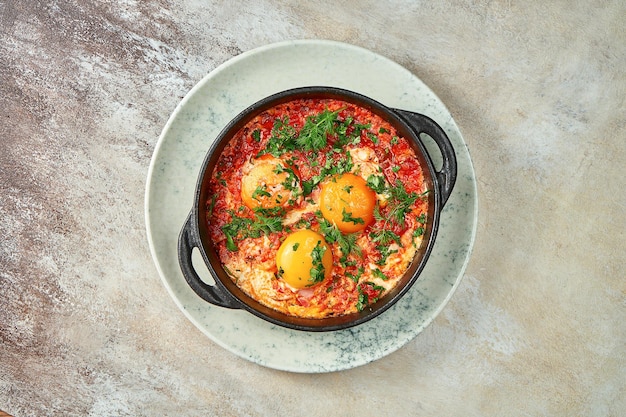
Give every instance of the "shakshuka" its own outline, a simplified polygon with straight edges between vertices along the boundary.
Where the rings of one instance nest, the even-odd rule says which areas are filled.
[[[367,109],[351,103],[333,99],[298,99],[272,107],[257,115],[235,134],[219,157],[208,184],[207,219],[210,236],[225,270],[237,286],[260,303],[289,315],[310,318],[322,318],[359,312],[375,303],[396,285],[407,269],[422,241],[428,204],[422,169],[411,146],[390,123]]]

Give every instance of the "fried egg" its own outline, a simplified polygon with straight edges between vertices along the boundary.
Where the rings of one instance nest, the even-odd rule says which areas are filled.
[[[303,229],[288,235],[279,248],[276,255],[276,264],[278,271],[278,276],[292,287],[299,289],[315,285],[327,279],[332,275],[333,261],[332,251],[323,236],[309,229]]]
[[[321,185],[320,202],[320,208],[323,216],[327,220],[338,227],[342,232],[349,233],[357,232],[363,230],[374,221],[374,210],[376,202],[376,193],[370,188],[362,177],[349,173],[334,176],[327,180]]]
[[[301,194],[301,187],[300,182],[294,170],[283,161],[270,155],[264,155],[263,157],[249,160],[244,166],[242,170],[243,174],[241,182],[241,197],[244,204],[249,208],[253,210],[257,208],[270,209],[280,207],[287,207],[296,203],[299,195]]]

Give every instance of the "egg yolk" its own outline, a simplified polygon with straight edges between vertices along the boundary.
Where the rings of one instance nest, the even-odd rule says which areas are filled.
[[[255,160],[245,166],[243,172],[243,176],[241,182],[241,197],[244,204],[251,209],[260,208],[269,209],[279,207],[285,207],[291,205],[301,189],[300,183],[295,171],[287,166],[282,160],[273,157],[269,155],[265,156]]]
[[[275,258],[279,276],[292,287],[299,289],[315,285],[323,281],[331,276],[333,264],[333,259],[331,249],[326,242],[323,236],[311,230],[305,229],[294,232],[288,235],[279,248]]]
[[[349,173],[345,173],[333,177],[322,184],[320,198],[320,209],[325,219],[334,224],[343,232],[350,233],[361,231],[373,222],[374,218],[373,214],[376,201],[376,193],[370,188],[362,177]]]

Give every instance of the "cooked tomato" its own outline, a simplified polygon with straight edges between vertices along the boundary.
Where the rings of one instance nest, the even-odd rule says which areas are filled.
[[[291,315],[319,318],[354,313],[381,299],[402,278],[423,238],[416,230],[425,225],[428,205],[421,166],[407,140],[388,122],[370,110],[348,102],[329,99],[302,99],[280,104],[257,115],[235,134],[220,156],[208,184],[207,218],[209,233],[222,263],[236,284],[245,292],[266,306]],[[294,233],[310,229],[306,240],[296,239]],[[285,275],[286,264],[289,268],[289,277]]]

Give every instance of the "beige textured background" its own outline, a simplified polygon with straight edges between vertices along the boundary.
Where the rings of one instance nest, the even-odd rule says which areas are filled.
[[[626,186],[624,164],[626,160],[626,4],[622,1],[312,1],[70,0],[32,1],[0,0],[0,409],[16,416],[344,416],[626,416]],[[450,109],[468,144],[477,173],[480,211],[474,253],[458,292],[433,324],[404,348],[374,363],[344,372],[318,375],[300,375],[266,369],[239,358],[209,341],[182,315],[163,288],[149,253],[144,226],[143,201],[147,168],[160,131],[181,97],[211,69],[241,52],[276,41],[306,38],[334,39],[365,47],[400,63],[428,84]]]

